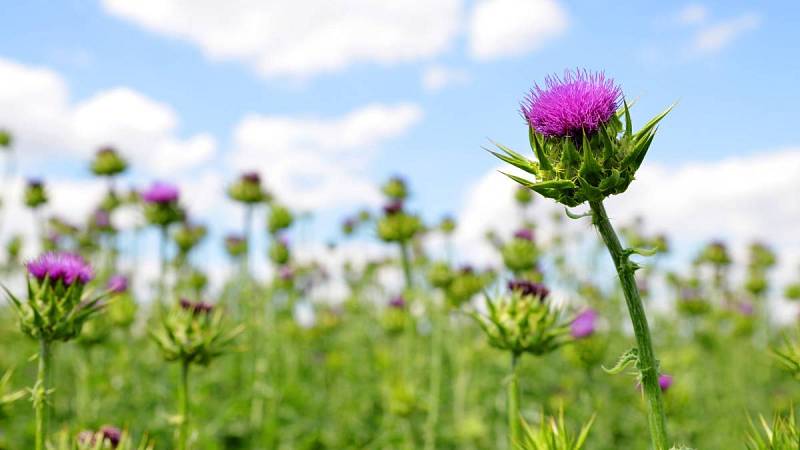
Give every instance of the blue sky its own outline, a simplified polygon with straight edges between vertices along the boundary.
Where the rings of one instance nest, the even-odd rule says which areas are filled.
[[[341,176],[357,176],[376,183],[397,172],[409,177],[415,194],[415,206],[432,218],[447,212],[460,214],[472,204],[468,193],[498,165],[481,147],[491,138],[520,149],[526,148],[526,131],[517,111],[519,101],[532,84],[547,74],[578,66],[604,71],[621,83],[628,98],[638,98],[634,119],[640,123],[676,100],[679,105],[664,123],[647,161],[668,171],[691,170],[691,164],[712,164],[739,156],[748,161],[762,154],[800,146],[793,122],[800,99],[800,59],[797,54],[800,41],[800,3],[791,1],[615,2],[611,9],[606,2],[553,0],[439,0],[428,2],[397,1],[397,12],[386,12],[382,2],[354,7],[367,23],[347,21],[350,1],[301,1],[257,15],[259,2],[140,1],[34,1],[5,3],[4,39],[0,40],[0,58],[23,67],[48,70],[61,79],[68,90],[68,110],[104,92],[123,87],[172,110],[178,123],[163,132],[180,141],[201,134],[213,140],[213,152],[198,164],[160,172],[140,168],[129,179],[139,184],[177,174],[188,179],[212,172],[226,185],[246,163],[231,163],[232,155],[242,149],[235,132],[247,115],[294,120],[299,127],[307,121],[334,121],[369,105],[409,106],[407,124],[362,142],[370,151]],[[57,139],[28,146],[21,158],[21,173],[76,180],[86,178],[85,160],[74,151],[60,151]],[[332,207],[320,214],[322,234],[331,235],[333,219],[355,209],[354,204],[327,202]],[[426,87],[422,79],[437,68],[446,75],[437,88]],[[334,34],[302,45],[293,43],[329,26]],[[352,44],[382,40],[386,28],[398,32],[385,46]],[[277,153],[252,161],[255,168],[270,168]],[[14,122],[14,104],[5,103],[0,119]],[[278,34],[256,32],[277,22],[288,22]],[[316,52],[337,61],[333,69],[313,60]],[[308,143],[307,153],[327,152],[326,144]],[[288,60],[284,66],[273,62],[272,50]],[[336,11],[312,13],[325,2]],[[243,31],[252,18],[256,37]],[[359,159],[359,149],[351,148],[346,158]],[[232,226],[210,218],[221,231]],[[307,24],[300,19],[304,8],[309,11]],[[274,174],[262,169],[267,185]],[[208,215],[219,217],[219,208],[211,208]],[[370,19],[378,23],[377,31],[369,26]],[[226,38],[214,41],[221,29]],[[339,138],[333,132],[322,141]],[[337,156],[324,163],[335,166]],[[91,146],[89,138],[76,141]]]

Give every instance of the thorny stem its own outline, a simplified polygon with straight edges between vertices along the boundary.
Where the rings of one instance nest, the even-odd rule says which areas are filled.
[[[160,266],[158,292],[158,304],[162,305],[165,303],[166,287],[167,257],[168,229],[166,225],[160,228],[161,233],[160,234],[159,250],[160,254]]]
[[[648,406],[648,419],[654,450],[668,450],[665,414],[661,391],[658,380],[658,370],[645,311],[635,282],[634,275],[635,268],[629,260],[628,255],[623,248],[611,224],[601,200],[590,203],[594,223],[608,249],[618,274],[633,327],[638,349],[639,368],[643,390]]]
[[[509,449],[513,450],[520,441],[521,437],[520,397],[517,367],[520,354],[512,353],[511,358],[511,363],[510,374],[508,382],[507,401],[509,433]]]
[[[429,409],[425,427],[425,432],[424,437],[426,450],[436,450],[437,428],[439,417],[440,393],[441,388],[442,368],[443,338],[445,321],[436,305],[431,304],[431,316],[433,320],[431,336],[432,340],[430,384],[429,389]]]
[[[38,358],[38,371],[36,384],[33,389],[33,400],[35,411],[36,426],[35,433],[35,450],[46,450],[46,443],[48,420],[48,400],[47,400],[50,376],[51,356],[51,343],[44,339],[40,339],[40,348]]]

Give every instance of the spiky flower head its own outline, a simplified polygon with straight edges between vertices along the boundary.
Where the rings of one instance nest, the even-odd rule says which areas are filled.
[[[291,211],[285,206],[277,204],[273,204],[269,211],[267,219],[267,227],[270,233],[274,235],[289,228],[294,223],[294,217]]]
[[[233,258],[238,258],[246,254],[248,248],[246,239],[239,235],[234,235],[232,234],[225,237],[225,248],[229,256]]]
[[[269,196],[262,186],[260,174],[256,172],[245,172],[240,176],[238,180],[231,184],[228,190],[228,194],[230,198],[238,202],[251,205],[267,201],[269,201]]]
[[[93,277],[93,272],[91,266],[80,256],[74,253],[62,252],[48,252],[25,264],[29,274],[35,278],[41,283],[45,282],[54,284],[59,282],[68,287],[73,284],[78,284],[82,285],[88,283]]]
[[[164,314],[160,324],[157,328],[150,331],[151,336],[161,350],[164,357],[167,361],[181,361],[188,364],[208,365],[213,359],[229,351],[234,340],[244,329],[240,326],[231,328],[227,325],[223,311],[206,302],[182,299],[169,311]]]
[[[534,235],[532,230],[528,229],[521,229],[514,233],[513,238],[507,242],[503,243],[500,250],[505,266],[517,276],[536,268],[539,252],[534,240]]]
[[[551,352],[567,342],[569,338],[569,321],[563,320],[561,311],[546,301],[538,294],[531,295],[521,290],[512,289],[510,293],[494,299],[487,298],[486,304],[489,314],[483,315],[476,313],[472,314],[488,337],[490,345],[500,349],[509,351],[516,355],[527,353],[541,355]]]
[[[454,274],[452,280],[446,287],[445,292],[447,301],[450,306],[457,308],[468,302],[485,288],[489,284],[494,280],[494,273],[487,271],[476,271],[472,266],[464,266]]]
[[[537,297],[540,301],[544,301],[548,297],[550,292],[548,288],[542,284],[524,279],[518,279],[508,281],[508,291],[515,292],[523,296],[532,296]]]
[[[175,186],[171,184],[160,182],[155,182],[145,191],[141,195],[141,199],[144,203],[144,213],[147,220],[152,224],[162,227],[166,227],[173,223],[180,221],[185,215],[178,203],[179,199],[179,189]]]
[[[154,182],[148,189],[141,194],[141,198],[145,203],[156,204],[168,204],[177,202],[179,198],[179,189],[174,185],[163,182]]]
[[[400,176],[392,176],[382,187],[382,191],[389,199],[402,201],[408,197],[408,189],[407,184],[404,178]]]
[[[45,186],[42,180],[37,178],[32,178],[27,181],[26,188],[24,192],[24,203],[30,208],[35,209],[48,202],[48,195]]]
[[[123,173],[127,168],[127,163],[113,147],[109,146],[106,146],[99,149],[95,155],[95,157],[91,164],[91,171],[96,175],[110,177]]]
[[[186,255],[200,243],[206,236],[208,231],[206,226],[185,221],[182,225],[175,230],[173,237],[180,254],[184,257]]]
[[[546,78],[543,86],[536,85],[522,103],[522,113],[528,125],[530,143],[536,158],[535,162],[502,145],[497,144],[501,152],[491,152],[498,158],[533,176],[532,180],[510,174],[506,174],[521,185],[567,206],[576,206],[587,201],[600,201],[606,197],[624,192],[633,180],[655,135],[657,124],[664,118],[671,108],[654,117],[638,131],[634,132],[627,103],[623,100],[620,109],[621,89],[603,74],[580,70],[566,72],[562,77],[552,76]]]
[[[80,256],[70,253],[46,253],[25,264],[29,275],[28,282],[28,300],[23,302],[6,289],[6,292],[17,312],[21,329],[26,334],[35,339],[42,339],[50,342],[58,340],[67,341],[75,338],[80,334],[84,324],[102,308],[101,301],[104,295],[92,298],[83,298],[84,287],[93,277],[92,267]]]
[[[377,225],[377,231],[380,238],[387,242],[402,242],[407,241],[414,237],[423,227],[421,220],[418,216],[405,211],[403,200],[396,199],[391,201],[383,207],[385,215],[378,220]]]
[[[586,70],[577,69],[573,71],[567,70],[561,78],[556,75],[545,77],[544,88],[536,84],[522,104],[521,111],[531,128],[536,132],[546,137],[580,137],[583,132],[590,135],[598,131],[599,127],[609,121],[619,107],[622,94],[620,87],[612,79],[606,78],[603,72],[593,73]]]

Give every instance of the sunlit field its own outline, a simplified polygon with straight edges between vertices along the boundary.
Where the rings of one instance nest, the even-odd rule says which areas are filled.
[[[654,61],[655,42],[641,59],[605,64],[588,50],[576,50],[568,37],[590,19],[567,2],[553,0],[370,4],[340,0],[302,5],[139,3],[105,0],[91,7],[59,6],[61,15],[87,14],[85,31],[55,24],[48,39],[85,44],[88,56],[53,59],[66,76],[39,61],[39,48],[0,45],[0,206],[0,450],[188,450],[223,449],[506,450],[800,450],[796,405],[800,398],[800,335],[796,327],[799,296],[800,154],[794,137],[764,143],[780,150],[745,154],[734,144],[776,121],[753,99],[753,119],[688,124],[709,111],[687,83],[662,79],[647,85]],[[658,47],[665,53],[683,51],[675,64],[711,71],[755,63],[735,47],[760,32],[765,15],[746,11],[733,20],[718,19],[711,5],[677,5],[652,26],[692,36],[684,45]],[[154,64],[146,70],[112,58],[98,36],[103,29],[110,41],[151,49],[154,60],[175,58],[176,68]],[[468,41],[446,65],[428,66],[412,91],[401,69],[442,55],[457,35]],[[152,89],[182,106],[174,108],[123,85],[117,67],[136,84],[157,73]],[[794,107],[800,98],[783,73],[772,81]],[[516,72],[507,86],[498,73],[504,61]],[[20,18],[46,13],[40,5],[19,9]],[[276,95],[261,106],[260,82]],[[24,18],[18,32],[44,29]],[[719,75],[697,75],[710,90]],[[561,45],[567,57],[554,57],[546,50]],[[419,122],[419,138],[401,140]],[[454,136],[454,146],[442,149],[442,135]]]

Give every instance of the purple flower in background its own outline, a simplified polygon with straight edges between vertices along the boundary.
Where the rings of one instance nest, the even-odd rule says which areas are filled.
[[[179,197],[179,191],[177,187],[170,184],[159,182],[154,182],[149,189],[142,193],[142,200],[147,203],[164,204],[171,203],[177,201]]]
[[[537,297],[541,300],[545,300],[550,293],[549,289],[542,284],[526,280],[512,280],[508,282],[508,289],[511,291],[516,292],[523,296],[533,296]]]
[[[294,276],[294,272],[292,268],[288,265],[284,265],[279,268],[279,278],[283,281],[290,281],[292,280]]]
[[[96,210],[93,216],[94,225],[98,228],[107,228],[111,227],[111,219],[109,213],[103,210]]]
[[[547,137],[580,136],[584,131],[588,134],[594,133],[613,116],[618,108],[622,94],[620,87],[602,73],[595,73],[580,69],[572,71],[567,70],[561,79],[556,75],[546,77],[544,89],[537,84],[523,102],[521,112],[531,127],[537,132]]]
[[[743,302],[738,305],[738,309],[741,314],[745,316],[752,316],[754,313],[754,307],[752,303],[748,302]]]
[[[517,239],[520,239],[528,241],[533,241],[534,237],[534,232],[530,229],[524,228],[516,231],[513,236]]]
[[[52,282],[60,280],[68,286],[74,283],[84,284],[90,281],[93,277],[93,272],[91,266],[80,256],[74,253],[60,252],[48,252],[29,262],[26,264],[27,272],[41,282],[46,278]]]
[[[111,444],[112,448],[116,449],[121,440],[122,434],[121,430],[118,428],[113,426],[105,425],[100,430],[100,434],[102,434],[103,440]]]
[[[31,178],[27,180],[27,184],[28,188],[39,188],[43,187],[43,183],[41,179],[35,178]]]
[[[256,184],[260,184],[261,181],[260,174],[256,172],[247,172],[243,174],[242,173],[241,179],[244,181]]]
[[[203,313],[204,314],[208,314],[213,311],[213,305],[207,302],[201,301],[194,302],[184,298],[181,298],[179,302],[180,307],[185,310],[191,311],[195,315]]]
[[[658,380],[660,388],[661,388],[662,392],[666,392],[671,386],[673,383],[673,378],[671,375],[663,374],[661,375],[660,375]]]
[[[596,331],[596,322],[599,314],[593,309],[586,309],[576,316],[571,325],[570,331],[573,338],[578,339],[582,339],[591,336]]]
[[[383,207],[384,213],[387,215],[394,215],[402,212],[404,206],[402,200],[394,200]]]
[[[406,302],[404,298],[400,295],[393,297],[389,302],[389,306],[392,308],[397,309],[401,309],[405,308],[406,304]]]
[[[119,294],[126,292],[128,289],[128,285],[129,281],[127,277],[120,274],[118,274],[111,277],[108,282],[107,287],[111,292]]]

